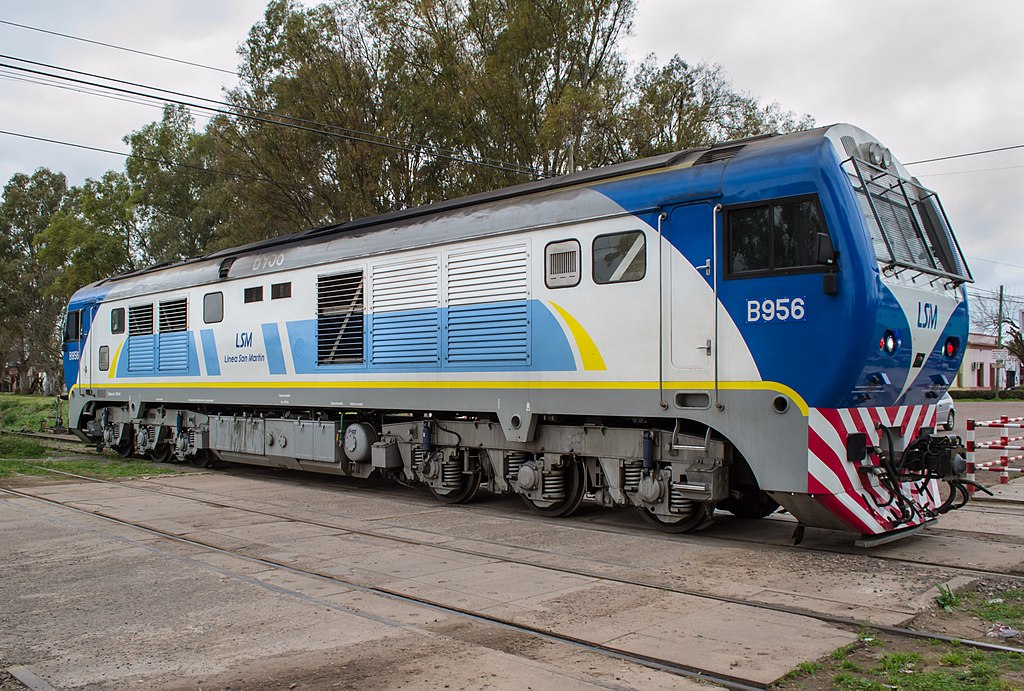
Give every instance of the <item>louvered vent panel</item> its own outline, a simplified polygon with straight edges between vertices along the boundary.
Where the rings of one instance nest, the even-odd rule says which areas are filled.
[[[363,362],[363,347],[364,318],[363,309],[363,271],[358,271],[318,277],[317,361],[319,365]]]
[[[516,304],[484,304],[450,307],[448,311],[447,360],[453,364],[525,364],[529,362],[529,337],[528,302]]]
[[[397,265],[374,267],[372,274],[372,298],[371,311],[375,313],[390,310],[435,309],[439,303],[438,264],[436,257]]]
[[[158,370],[162,372],[180,372],[187,371],[189,358],[189,339],[187,333],[162,333],[157,336]]]
[[[161,302],[159,305],[159,333],[170,333],[187,331],[187,300],[184,298],[176,300]]]
[[[371,360],[373,365],[437,365],[439,358],[439,322],[437,310],[408,313],[395,312],[376,313],[371,316]]]
[[[154,313],[153,304],[148,305],[132,306],[128,308],[128,332],[127,355],[128,371],[132,373],[151,372],[155,370],[155,336],[153,336],[153,319]]]
[[[440,353],[440,338],[438,313],[439,299],[439,267],[437,259],[432,257],[396,265],[374,267],[372,271],[372,290],[370,335],[371,349],[371,363],[375,365],[404,365],[421,366],[438,364]]]
[[[153,304],[148,305],[134,306],[129,307],[129,336],[153,334]]]
[[[529,298],[527,265],[528,257],[525,246],[515,246],[449,256],[447,265],[448,271],[448,306],[516,300],[525,300]]]
[[[529,315],[528,254],[525,246],[520,245],[449,256],[448,263],[448,303],[446,331],[446,362],[455,365],[492,365],[527,364],[530,356]]]
[[[128,371],[132,373],[151,372],[155,370],[155,344],[156,336],[152,335],[141,335],[137,336],[131,336],[128,340],[127,348],[128,352]]]

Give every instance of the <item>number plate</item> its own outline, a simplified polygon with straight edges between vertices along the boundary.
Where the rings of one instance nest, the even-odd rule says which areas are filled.
[[[800,297],[782,298],[747,301],[747,323],[803,322],[806,318],[805,298]]]

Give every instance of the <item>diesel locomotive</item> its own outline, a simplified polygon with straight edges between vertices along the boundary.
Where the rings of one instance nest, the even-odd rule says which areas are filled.
[[[910,533],[968,498],[958,438],[935,435],[935,404],[959,368],[968,335],[967,266],[938,197],[917,182],[883,144],[856,127],[841,124],[791,134],[756,137],[632,161],[290,235],[110,278],[78,290],[67,307],[64,354],[71,426],[82,439],[120,452],[205,465],[215,459],[425,484],[443,502],[466,503],[483,487],[494,493],[515,493],[543,516],[568,516],[586,496],[606,507],[633,507],[661,531],[684,532],[705,526],[718,508],[742,517],[762,517],[782,506],[803,525],[850,531],[876,541]]]

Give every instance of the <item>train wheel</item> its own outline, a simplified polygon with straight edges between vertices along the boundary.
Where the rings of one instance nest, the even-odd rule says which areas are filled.
[[[710,522],[712,509],[706,504],[696,504],[691,512],[682,516],[665,516],[654,513],[644,507],[638,507],[643,518],[660,531],[677,534],[695,531]]]
[[[172,449],[169,444],[163,443],[165,444],[160,444],[153,449],[150,455],[151,459],[155,462],[162,463],[168,462],[172,454]]]
[[[112,448],[121,458],[132,458],[134,451],[134,442],[130,439],[123,440],[120,443]]]
[[[207,468],[213,466],[213,456],[205,449],[201,449],[194,454],[188,457],[188,460],[191,465],[198,468]]]
[[[457,489],[439,490],[428,484],[428,486],[431,492],[436,498],[445,503],[452,504],[458,504],[467,503],[474,498],[480,487],[482,479],[482,473],[478,471],[470,474],[463,474],[461,487]]]
[[[552,501],[546,500],[539,503],[524,493],[520,495],[525,504],[538,514],[549,517],[563,517],[568,516],[575,512],[581,503],[586,491],[586,474],[582,463],[571,462],[565,469],[565,495],[563,499]]]
[[[738,518],[745,519],[757,519],[765,517],[773,513],[779,508],[779,504],[766,493],[760,490],[744,493],[737,497],[732,497],[719,503],[718,507],[731,513]]]

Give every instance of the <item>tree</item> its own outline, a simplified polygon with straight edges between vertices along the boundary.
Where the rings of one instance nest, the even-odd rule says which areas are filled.
[[[123,138],[131,147],[131,154],[126,163],[126,174],[131,186],[138,219],[132,221],[146,230],[138,236],[145,241],[132,252],[140,252],[152,260],[159,261],[183,259],[203,254],[208,249],[221,215],[221,206],[211,202],[212,190],[219,181],[217,173],[208,170],[214,166],[212,143],[209,137],[194,130],[194,121],[186,107],[169,105],[164,108],[162,121],[151,123]],[[122,219],[122,224],[128,223],[128,219]]]
[[[15,174],[3,189],[3,198],[0,204],[0,229],[3,233],[0,262],[0,318],[5,327],[0,332],[0,343],[6,362],[17,368],[22,384],[30,369],[38,373],[47,373],[53,386],[60,380],[60,318],[67,298],[52,289],[60,277],[59,270],[40,261],[40,253],[46,250],[44,233],[53,217],[70,208],[76,201],[76,191],[68,187],[64,174],[41,168],[30,176],[22,173]]]
[[[677,57],[662,67],[649,57],[632,78],[618,43],[630,29],[636,0],[355,0],[306,8],[288,0],[274,0],[241,49],[243,84],[229,95],[241,116],[217,118],[205,132],[216,144],[218,167],[239,173],[218,186],[218,198],[226,210],[215,245],[223,247],[568,172],[570,166],[587,168],[733,137],[808,126],[811,122],[734,90],[717,66],[690,66]]]
[[[53,214],[47,226],[35,239],[39,248],[38,261],[54,279],[47,288],[53,296],[65,301],[79,288],[106,277],[139,268],[145,261],[142,232],[138,218],[135,196],[125,175],[110,171],[99,180],[87,180],[81,189],[75,190],[75,203]]]
[[[788,132],[810,128],[814,123],[808,115],[800,118],[774,104],[762,105],[752,96],[734,91],[720,66],[702,63],[692,66],[676,55],[664,66],[658,65],[653,56],[649,56],[639,67],[630,87],[631,101],[624,114],[623,135],[628,155],[646,156],[771,132]]]

